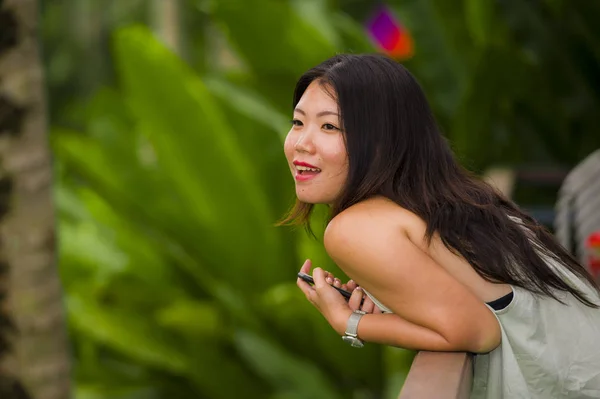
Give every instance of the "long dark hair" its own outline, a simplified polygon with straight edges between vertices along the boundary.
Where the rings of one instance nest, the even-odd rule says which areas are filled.
[[[541,256],[546,256],[555,260],[600,292],[600,288],[583,266],[552,238],[550,233],[503,195],[460,166],[447,142],[440,131],[421,87],[412,75],[400,64],[382,55],[369,54],[357,55],[344,54],[334,56],[306,72],[298,81],[294,92],[293,103],[295,107],[309,84],[316,80],[334,95],[338,104],[349,162],[348,178],[340,195],[331,208],[330,219],[354,204],[374,196],[384,196],[422,218],[427,223],[426,238],[430,243],[434,233],[438,233],[447,248],[465,258],[480,276],[490,282],[511,284],[561,301],[556,295],[556,290],[570,293],[583,303],[592,307],[598,307],[580,291],[566,282]],[[309,220],[313,205],[298,201],[280,224],[303,224],[310,229]]]

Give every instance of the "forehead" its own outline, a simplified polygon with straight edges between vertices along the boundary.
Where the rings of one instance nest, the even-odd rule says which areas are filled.
[[[296,107],[304,110],[317,109],[320,111],[326,109],[330,111],[337,111],[338,106],[333,89],[329,86],[323,84],[316,80],[311,82],[300,99]]]

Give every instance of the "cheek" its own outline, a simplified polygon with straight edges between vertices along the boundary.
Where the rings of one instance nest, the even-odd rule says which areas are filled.
[[[329,156],[332,162],[336,164],[341,171],[345,172],[348,168],[348,159],[346,149],[343,140],[340,140],[335,143],[335,145],[330,147],[331,149]]]
[[[292,132],[290,132],[286,137],[286,138],[284,142],[284,152],[287,159],[290,160],[293,158],[294,146],[294,140]]]

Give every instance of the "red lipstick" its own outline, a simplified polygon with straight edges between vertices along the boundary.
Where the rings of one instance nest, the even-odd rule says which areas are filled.
[[[296,167],[295,169],[295,173],[294,177],[297,182],[304,182],[312,179],[319,174],[321,170],[317,167],[308,163],[299,161],[293,161],[293,163]],[[315,170],[309,170],[304,168],[317,169]]]
[[[293,164],[297,166],[303,166],[315,169],[319,169],[317,167],[308,163],[304,162],[297,161],[293,161]]]

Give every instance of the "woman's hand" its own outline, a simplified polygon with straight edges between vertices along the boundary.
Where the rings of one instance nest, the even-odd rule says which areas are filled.
[[[348,303],[349,307],[353,310],[361,310],[367,313],[379,314],[384,312],[377,306],[375,304],[353,280],[349,280],[346,284],[342,284],[340,279],[336,278],[333,274],[327,271],[324,271],[326,282],[331,285],[343,289],[352,293],[352,295]],[[361,300],[363,304],[361,305]]]
[[[343,296],[326,281],[326,273],[320,268],[315,268],[312,273],[315,284],[312,286],[300,278],[297,279],[297,285],[303,292],[308,300],[325,318],[338,334],[343,335],[345,331],[347,321],[352,311],[348,303]],[[311,260],[306,260],[299,271],[311,275]],[[332,277],[330,281],[335,282]]]
[[[352,311],[360,309],[366,313],[381,313],[381,311],[355,282],[351,280],[344,284],[329,272],[324,271],[320,268],[315,268],[312,273],[316,285],[312,286],[298,277],[297,284],[311,304],[316,307],[334,329],[341,335],[345,333],[347,321]],[[338,291],[331,287],[331,285],[352,292],[351,298],[347,301]],[[306,260],[299,272],[310,274],[311,264],[311,260]],[[361,301],[364,303],[361,307]]]

